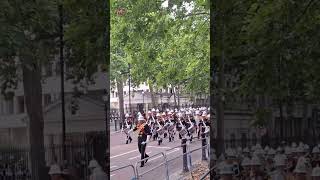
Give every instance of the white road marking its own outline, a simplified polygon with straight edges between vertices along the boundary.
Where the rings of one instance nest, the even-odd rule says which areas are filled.
[[[114,158],[128,154],[139,150],[133,150],[125,153],[120,154],[110,157],[110,159]]]
[[[167,154],[167,155],[180,150],[180,148],[175,148],[174,150],[168,153]]]
[[[115,175],[116,174],[112,174],[112,175],[109,176],[111,177]]]
[[[149,147],[155,148],[166,149],[170,149],[172,147],[166,147],[152,146],[146,146]]]
[[[166,153],[167,155],[180,150],[180,148],[175,148],[174,150],[168,153]],[[164,156],[160,155],[154,158],[152,158],[148,161],[152,161],[162,157]]]
[[[141,155],[136,156],[128,159],[130,160],[135,159],[141,157]],[[148,152],[147,153],[147,154],[151,154],[152,151]]]
[[[109,168],[115,168],[119,166],[117,166],[112,166]]]

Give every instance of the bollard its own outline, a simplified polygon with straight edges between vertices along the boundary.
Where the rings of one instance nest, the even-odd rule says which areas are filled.
[[[187,152],[188,160],[188,167],[191,172],[192,170],[192,162],[190,150],[189,144],[191,143],[188,141],[187,141],[187,148],[188,154]]]
[[[188,163],[187,153],[186,155],[187,150],[186,143],[186,139],[184,139],[186,138],[182,139],[181,144],[182,142],[183,152],[183,172],[187,172],[189,171],[188,166],[187,162]]]
[[[201,134],[202,142],[202,160],[205,161],[207,160],[206,149],[205,148],[206,144],[206,140],[205,135],[204,133]]]

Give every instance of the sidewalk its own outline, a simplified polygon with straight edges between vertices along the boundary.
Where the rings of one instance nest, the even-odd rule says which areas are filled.
[[[208,171],[208,162],[204,161],[197,161],[193,166],[191,172],[187,172],[185,173],[181,172],[177,172],[171,175],[170,175],[169,179],[172,180],[199,180],[202,175]],[[210,178],[208,175],[205,179],[205,180],[209,180]]]

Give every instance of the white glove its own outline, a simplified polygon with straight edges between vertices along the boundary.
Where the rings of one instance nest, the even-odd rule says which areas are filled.
[[[140,144],[145,144],[149,143],[150,137],[150,135],[148,135],[146,141],[145,141]]]

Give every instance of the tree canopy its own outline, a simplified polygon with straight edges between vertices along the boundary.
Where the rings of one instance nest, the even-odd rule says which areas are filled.
[[[135,84],[139,84],[143,82],[148,82],[156,88],[161,88],[169,86],[176,86],[180,85],[186,92],[194,92],[205,93],[209,91],[209,10],[208,1],[182,1],[148,1],[144,0],[138,1],[112,1],[111,11],[112,15],[111,32],[112,37],[111,40],[111,56],[112,54],[111,64],[117,65],[122,70],[130,63],[132,67],[132,79]],[[111,68],[111,73],[120,70]]]

